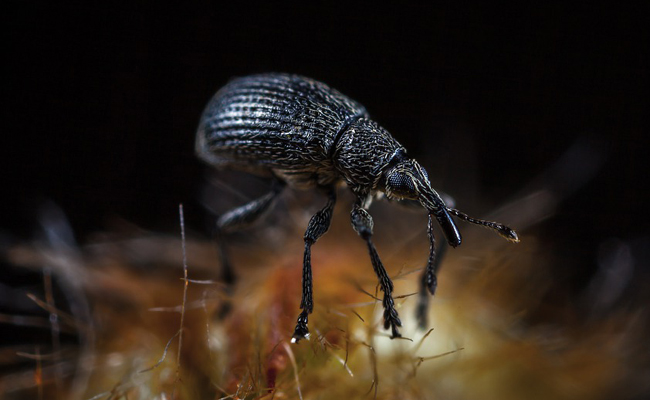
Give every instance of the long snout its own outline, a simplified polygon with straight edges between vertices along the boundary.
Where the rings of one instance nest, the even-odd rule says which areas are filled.
[[[427,188],[428,190],[424,193],[420,193],[420,203],[426,208],[430,215],[434,216],[438,222],[450,246],[455,247],[461,244],[462,240],[461,235],[456,225],[448,211],[444,202],[435,190]]]

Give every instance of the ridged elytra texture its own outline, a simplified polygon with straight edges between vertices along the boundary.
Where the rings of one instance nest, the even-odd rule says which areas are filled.
[[[392,156],[403,147],[385,130],[369,119],[364,107],[323,83],[296,75],[278,74],[262,74],[235,79],[219,90],[206,107],[197,132],[196,150],[200,158],[216,167],[238,169],[265,176],[273,175],[295,188],[309,188],[315,185],[328,186],[342,179],[358,194],[366,194],[376,189],[382,168],[387,166]]]

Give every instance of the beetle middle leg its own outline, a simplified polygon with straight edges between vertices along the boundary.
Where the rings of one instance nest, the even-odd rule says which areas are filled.
[[[384,314],[384,329],[391,328],[392,333],[391,338],[402,337],[397,327],[401,327],[401,322],[394,304],[394,300],[392,296],[393,284],[379,257],[375,247],[371,240],[373,232],[373,219],[363,206],[363,202],[360,198],[355,204],[351,213],[351,220],[354,230],[366,241],[368,248],[373,268],[379,280],[380,287],[384,294],[383,302]]]
[[[293,344],[304,338],[308,338],[309,334],[307,325],[308,321],[308,316],[313,310],[313,289],[311,263],[311,247],[329,228],[333,214],[333,210],[336,200],[336,191],[334,187],[325,188],[328,198],[327,204],[310,219],[309,223],[304,235],[305,248],[303,261],[302,296],[300,307],[302,311],[299,315],[292,339]]]

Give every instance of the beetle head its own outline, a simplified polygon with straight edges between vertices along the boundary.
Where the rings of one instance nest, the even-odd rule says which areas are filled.
[[[401,153],[397,153],[393,161],[395,163],[384,172],[384,191],[389,199],[400,200],[417,200],[427,211],[431,215],[435,216],[442,229],[449,244],[454,247],[460,245],[461,241],[461,236],[455,224],[450,215],[444,202],[436,191],[432,188],[425,170],[421,167],[417,161],[408,158]]]

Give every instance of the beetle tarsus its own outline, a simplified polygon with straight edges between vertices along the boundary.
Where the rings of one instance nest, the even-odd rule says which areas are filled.
[[[401,327],[401,322],[398,317],[397,321],[392,321],[390,325],[391,329],[391,337],[389,338],[393,339],[397,338],[402,337],[402,336],[398,329],[398,326]]]
[[[308,322],[308,314],[309,314],[307,310],[303,310],[299,316],[297,320],[297,324],[295,328],[294,333],[291,340],[292,343],[298,343],[300,340],[309,338],[310,334],[307,326]]]
[[[385,309],[384,314],[384,329],[391,329],[391,339],[392,339],[402,336],[397,328],[402,326],[401,320],[398,315],[397,311],[394,307],[394,301],[391,295],[386,295],[385,293],[384,298],[383,305]]]

